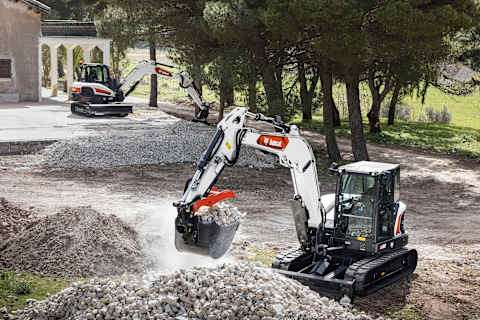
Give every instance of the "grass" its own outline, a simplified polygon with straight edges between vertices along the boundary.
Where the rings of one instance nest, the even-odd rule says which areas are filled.
[[[394,311],[387,311],[386,314],[389,317],[394,319],[409,320],[421,320],[424,318],[415,310],[415,306],[410,304],[406,304],[402,309]]]
[[[158,76],[158,100],[172,102],[186,98],[185,90],[179,87],[177,80],[162,76]],[[126,61],[124,61],[122,69],[125,70],[122,76],[123,79],[140,61],[149,60],[149,49],[130,49],[128,52]],[[145,76],[135,90],[131,95],[138,98],[149,99],[150,93],[150,77]],[[173,65],[175,64],[168,58],[166,51],[159,51],[157,53],[157,62]],[[211,101],[218,100],[218,98],[214,92],[205,87],[203,89],[203,96],[206,101]]]
[[[429,150],[480,160],[480,129],[442,124],[431,124],[416,122],[412,122],[396,121],[394,126],[387,126],[385,120],[382,120],[382,132],[378,134],[372,134],[368,133],[368,123],[363,123],[367,141],[385,144],[406,146],[425,150]],[[302,121],[300,117],[296,117],[292,122],[302,128],[316,130],[322,132],[324,131],[322,116],[315,114],[312,121]],[[344,137],[350,137],[350,130],[348,122],[342,122],[341,127],[336,129],[336,135]]]
[[[435,88],[430,88],[427,93],[425,102],[425,106],[421,104],[421,98],[414,96],[410,97],[406,97],[403,99],[403,103],[412,107],[414,114],[421,112],[428,106],[432,106],[434,109],[441,110],[445,104],[453,116],[451,123],[451,125],[457,126],[468,127],[476,129],[480,129],[480,91],[475,91],[472,95],[466,96],[455,96],[446,94]]]
[[[249,262],[259,262],[268,267],[270,267],[273,262],[275,258],[276,254],[274,251],[263,249],[256,248],[252,248],[247,251],[252,255],[246,260]]]
[[[0,269],[0,308],[6,307],[9,312],[16,310],[23,309],[27,306],[27,299],[43,300],[50,294],[54,294],[69,286],[73,281],[73,279],[62,279],[51,277],[40,276],[29,273],[14,273],[6,270]]]

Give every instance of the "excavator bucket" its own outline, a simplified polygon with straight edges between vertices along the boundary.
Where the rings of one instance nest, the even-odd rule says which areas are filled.
[[[193,206],[191,212],[187,212],[183,209],[179,207],[177,218],[175,224],[175,245],[177,250],[181,252],[188,252],[205,256],[209,256],[215,259],[222,257],[229,249],[240,223],[238,214],[231,214],[230,207],[217,205],[220,201],[235,197],[234,193],[230,190],[220,192],[215,188],[212,189],[208,196],[196,202]]]
[[[239,222],[224,226],[219,224],[215,221],[207,222],[201,221],[200,217],[194,217],[194,220],[197,220],[195,229],[185,229],[181,223],[176,224],[175,237],[175,245],[177,250],[181,252],[187,252],[210,257],[217,259],[223,256],[227,252],[230,247],[236,232],[239,226]]]

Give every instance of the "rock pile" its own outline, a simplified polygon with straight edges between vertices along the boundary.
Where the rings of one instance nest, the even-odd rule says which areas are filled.
[[[14,237],[5,243],[0,249],[0,266],[17,271],[27,271],[45,275],[82,277],[95,276],[116,275],[128,272],[143,272],[143,256],[140,245],[137,232],[114,215],[104,215],[88,207],[80,207],[78,208],[67,208],[57,214],[40,218],[31,222]]]
[[[75,283],[73,287],[66,289],[44,301],[29,301],[29,307],[17,314],[19,319],[176,319],[260,319],[264,320],[279,319],[335,319],[339,320],[372,319],[365,314],[341,305],[333,300],[318,295],[295,281],[286,278],[266,268],[250,264],[227,264],[212,268],[197,268],[187,271],[179,271],[175,273],[161,276],[147,287],[142,286],[140,282],[124,281],[114,281],[94,279],[84,284]]]
[[[4,242],[15,235],[26,225],[30,223],[35,216],[36,215],[32,212],[21,209],[9,202],[4,198],[0,198],[0,248],[3,246]]]
[[[61,141],[53,144],[42,151],[42,164],[49,167],[72,168],[107,168],[128,165],[181,163],[186,162],[197,162],[207,147],[215,132],[216,128],[181,120],[154,130],[145,131],[141,134],[95,136],[78,138],[66,141]],[[273,167],[277,162],[276,158],[247,147],[242,147],[237,166],[266,167]]]

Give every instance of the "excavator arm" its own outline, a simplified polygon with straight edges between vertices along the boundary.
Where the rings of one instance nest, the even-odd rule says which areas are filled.
[[[188,73],[173,66],[160,63],[153,61],[143,61],[138,65],[128,74],[118,91],[123,93],[126,98],[130,93],[134,91],[144,76],[149,75],[156,74],[178,80],[179,86],[184,89],[193,100],[199,108],[199,113],[193,121],[206,122],[209,111],[209,105],[205,102],[204,102],[202,97],[195,85],[193,80]],[[163,67],[174,68],[179,72],[172,72],[162,68]]]
[[[178,207],[177,230],[182,231],[184,239],[189,240],[189,231],[194,232],[195,223],[191,223],[195,213],[192,207],[199,201],[207,197],[217,181],[225,166],[233,166],[239,157],[240,148],[244,145],[276,155],[281,165],[290,169],[294,190],[294,196],[291,202],[298,238],[302,247],[306,250],[310,250],[313,242],[309,233],[309,226],[317,227],[321,223],[325,223],[325,212],[321,203],[319,186],[314,155],[308,142],[299,135],[298,127],[285,125],[279,118],[268,118],[260,114],[249,113],[246,108],[236,108],[230,113],[218,124],[217,131],[198,164],[196,172],[189,182],[181,200],[175,202],[174,206]],[[277,129],[276,133],[263,133],[251,128],[245,128],[246,118],[256,121],[261,121],[270,123]]]

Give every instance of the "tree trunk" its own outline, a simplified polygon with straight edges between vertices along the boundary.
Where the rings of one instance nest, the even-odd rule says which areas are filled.
[[[395,115],[396,111],[396,107],[398,100],[401,87],[400,83],[399,85],[398,83],[395,87],[390,103],[389,107],[388,118],[388,125],[394,125]]]
[[[223,118],[224,114],[224,110],[228,100],[230,92],[229,91],[229,84],[228,77],[229,76],[225,75],[220,79],[219,92],[220,98],[220,102],[217,121],[220,122]]]
[[[331,96],[331,102],[333,117],[333,126],[336,127],[340,127],[341,125],[340,114],[338,109],[336,106],[335,102],[333,98],[333,93]]]
[[[275,115],[279,115],[283,117],[285,114],[285,104],[283,95],[282,80],[282,69],[269,64],[265,68],[263,74],[263,82],[266,94],[268,106],[268,115],[272,116]]]
[[[203,91],[202,71],[202,65],[198,64],[200,63],[194,63],[192,66],[192,73],[191,75],[194,82],[196,88],[199,94],[202,95]],[[198,115],[200,111],[200,107],[195,104],[195,115]]]
[[[298,68],[300,87],[300,93],[302,104],[302,120],[312,120],[312,103],[315,91],[320,77],[318,69],[315,69],[313,75],[311,79],[310,88],[308,85],[305,69],[304,63],[298,63]]]
[[[257,110],[256,105],[257,101],[257,87],[256,89],[257,82],[257,78],[256,74],[252,74],[249,78],[248,85],[248,107],[250,112],[254,112],[254,114]]]
[[[226,93],[226,105],[229,106],[234,105],[235,101],[234,100],[234,95],[233,80],[231,74],[230,75],[227,80],[228,80],[225,85],[226,85],[226,89],[225,87]]]
[[[224,115],[224,111],[228,93],[226,90],[222,90],[221,88],[220,93],[220,103],[219,108],[217,121],[219,122],[223,119]]]
[[[360,104],[359,81],[359,71],[352,68],[349,72],[346,78],[347,106],[348,104],[349,119],[351,131],[352,150],[355,160],[368,160],[369,158],[366,144],[363,129],[363,125]]]
[[[337,161],[341,160],[341,156],[336,139],[334,128],[334,117],[333,106],[334,108],[332,89],[333,78],[331,72],[320,70],[320,78],[322,86],[323,100],[323,116],[325,131],[325,138],[327,147],[327,151],[330,161]]]
[[[304,65],[301,61],[298,64],[298,74],[300,86],[300,94],[302,105],[302,119],[303,121],[307,121],[312,120],[312,105],[308,98],[308,93],[307,80],[306,78]]]
[[[380,121],[380,113],[381,105],[387,94],[390,90],[390,79],[387,79],[384,84],[384,88],[381,92],[382,81],[379,85],[375,83],[375,71],[369,71],[369,77],[368,81],[371,94],[372,98],[372,102],[371,109],[368,113],[367,116],[369,120],[369,127],[370,133],[377,133],[381,132]]]
[[[226,74],[224,87],[225,93],[225,102],[226,106],[229,106],[234,105],[235,101],[234,100],[234,96],[233,77],[232,72],[229,70]]]
[[[154,107],[158,107],[157,100],[158,92],[158,88],[157,75],[152,73],[151,78],[151,88],[149,106]],[[156,45],[154,41],[150,41],[149,46],[150,44],[150,60],[152,61],[156,61]]]

